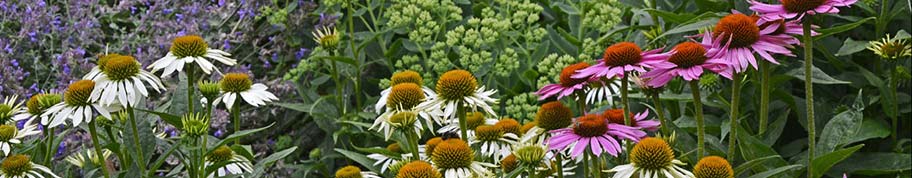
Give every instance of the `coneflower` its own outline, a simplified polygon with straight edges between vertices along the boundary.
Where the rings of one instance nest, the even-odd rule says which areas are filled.
[[[430,164],[424,161],[413,161],[401,167],[396,175],[396,178],[441,178],[442,176],[438,170]]]
[[[899,58],[904,57],[912,56],[912,44],[908,43],[905,39],[895,38],[897,37],[891,37],[888,33],[887,36],[879,41],[873,41],[869,42],[867,49],[870,50],[884,59],[895,60]]]
[[[132,56],[128,56],[118,55],[104,60],[104,65],[100,66],[101,73],[89,78],[96,83],[96,89],[91,92],[90,100],[97,101],[101,104],[108,106],[114,104],[130,108],[136,106],[141,98],[149,95],[148,86],[155,90],[156,92],[160,92],[165,89],[159,78],[146,71],[142,70],[139,62]]]
[[[44,177],[47,175],[56,178],[60,177],[53,173],[49,168],[32,162],[29,156],[25,155],[14,155],[8,156],[2,161],[2,165],[0,165],[0,177],[9,178],[23,178]]]
[[[63,97],[59,94],[45,93],[33,94],[26,103],[27,112],[23,112],[12,117],[14,121],[27,120],[26,125],[33,123],[37,121],[40,122],[40,116],[49,108],[63,101]]]
[[[511,145],[516,144],[519,139],[518,136],[512,133],[507,133],[502,127],[494,125],[482,125],[475,128],[475,133],[468,138],[470,146],[471,145],[479,146],[481,155],[485,157],[490,157],[495,160],[499,160],[504,157],[510,154],[511,150]]]
[[[110,108],[90,100],[90,96],[95,88],[95,82],[88,80],[79,80],[69,85],[64,93],[63,102],[54,105],[49,108],[41,115],[42,120],[41,124],[50,127],[55,127],[63,124],[65,120],[70,120],[73,125],[77,126],[84,122],[91,122],[93,119],[93,113],[97,113],[107,118],[111,118],[110,113],[119,110],[119,108]]]
[[[391,94],[394,87],[401,84],[413,84],[419,87],[421,92],[423,101],[427,98],[431,98],[436,97],[436,93],[431,89],[427,87],[423,86],[423,79],[420,74],[414,71],[407,70],[394,73],[390,79],[390,87],[381,91],[380,97],[378,101],[375,105],[375,113],[382,113],[387,110],[400,108],[405,109],[411,109],[411,107],[408,107],[393,105],[388,106],[389,98]]]
[[[571,76],[575,74],[579,70],[585,69],[591,65],[585,62],[580,62],[578,63],[569,65],[564,68],[561,72],[559,78],[559,83],[555,84],[550,84],[543,87],[536,92],[537,95],[539,95],[539,100],[544,100],[551,97],[558,99],[571,95],[578,91],[582,91],[584,87],[588,82],[589,78],[572,78]]]
[[[431,159],[435,166],[443,173],[444,177],[483,177],[492,174],[487,168],[496,166],[489,163],[478,162],[474,160],[474,152],[464,140],[454,138],[445,140],[436,145],[431,154]]]
[[[721,157],[715,156],[709,156],[701,159],[695,166],[693,170],[693,174],[695,175],[695,178],[734,178],[734,172],[731,166],[727,160]]]
[[[676,159],[673,150],[664,140],[650,137],[639,141],[630,152],[629,157],[630,164],[620,165],[613,168],[608,172],[616,172],[612,178],[630,178],[636,175],[640,178],[684,177],[694,177],[693,173],[678,166],[686,164]]]
[[[534,123],[535,125],[523,132],[522,142],[528,142],[534,140],[534,142],[540,142],[550,135],[546,134],[549,131],[568,127],[572,123],[573,113],[570,108],[565,106],[559,101],[552,101],[542,104],[536,114]],[[531,126],[528,123],[524,128]]]
[[[361,171],[361,169],[355,166],[346,166],[336,171],[335,176],[335,178],[381,178],[375,173],[371,172]]]
[[[764,19],[773,20],[784,18],[786,19],[790,19],[794,18],[801,19],[806,15],[821,14],[833,14],[841,12],[837,7],[847,7],[858,1],[856,0],[780,0],[781,4],[767,4],[753,0],[749,0],[751,10],[760,13]]]
[[[229,175],[234,175],[248,173],[253,171],[253,166],[248,158],[236,153],[230,148],[227,146],[223,145],[214,149],[208,153],[205,164],[205,167],[210,168],[216,165],[222,165],[219,167],[214,167],[218,171],[214,171],[206,177],[221,177]]]
[[[161,77],[166,77],[175,72],[183,71],[185,64],[195,63],[207,74],[211,74],[212,70],[218,73],[218,69],[207,59],[212,59],[229,66],[233,66],[237,64],[237,60],[229,58],[230,54],[224,51],[210,48],[209,47],[208,43],[203,40],[202,37],[194,35],[188,35],[175,38],[173,41],[169,52],[163,57],[154,62],[147,67],[154,72],[161,70],[163,71]]]
[[[497,99],[490,98],[497,90],[485,90],[485,86],[479,86],[475,77],[472,73],[464,70],[452,70],[441,75],[437,82],[436,89],[438,96],[433,98],[429,98],[418,106],[421,110],[441,110],[443,118],[449,120],[455,117],[459,117],[460,125],[464,124],[466,109],[477,110],[482,110],[487,114],[496,118],[497,113],[493,109],[491,104],[497,103]],[[460,130],[462,138],[467,138],[467,132],[468,128],[460,127]]]
[[[37,126],[33,124],[28,124],[24,125],[21,129],[14,125],[5,124],[0,126],[0,150],[2,150],[4,156],[8,156],[11,152],[14,145],[12,144],[21,144],[23,138],[40,133],[41,132],[37,130]]]
[[[0,124],[12,123],[12,121],[19,121],[14,119],[15,116],[27,111],[22,109],[22,103],[18,102],[18,96],[15,96],[9,97],[5,97],[2,103],[0,103]]]

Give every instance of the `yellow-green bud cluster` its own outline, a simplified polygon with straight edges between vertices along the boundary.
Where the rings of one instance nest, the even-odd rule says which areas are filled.
[[[201,136],[207,135],[208,133],[210,118],[204,114],[198,113],[190,113],[185,115],[181,118],[182,126],[182,130],[184,135],[189,137],[194,138]]]
[[[217,97],[221,90],[219,84],[211,81],[206,80],[208,81],[200,81],[198,84],[198,88],[202,95],[207,99],[211,101],[212,100]]]

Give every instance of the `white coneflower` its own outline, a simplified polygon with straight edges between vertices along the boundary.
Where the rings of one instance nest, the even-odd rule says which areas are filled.
[[[903,57],[912,56],[912,45],[907,40],[893,37],[892,39],[889,33],[886,37],[881,39],[881,41],[873,41],[869,42],[867,49],[872,51],[883,58],[893,60]]]
[[[511,146],[517,143],[519,139],[518,136],[513,133],[506,132],[503,127],[492,125],[482,125],[475,128],[475,133],[468,139],[470,145],[480,146],[480,154],[485,157],[490,157],[495,160],[499,160],[509,155],[512,150]]]
[[[268,91],[267,92],[268,87],[260,83],[253,84],[252,81],[247,74],[241,73],[228,73],[223,76],[219,83],[223,94],[214,100],[214,105],[218,105],[220,102],[224,102],[227,108],[231,109],[235,103],[236,100],[243,100],[244,102],[256,107],[264,105],[268,102],[277,101],[278,99],[275,95]]]
[[[400,168],[395,178],[441,178],[442,176],[435,167],[427,162],[423,161],[413,161],[406,164]]]
[[[15,116],[25,112],[26,111],[21,108],[22,104],[17,101],[19,97],[15,96],[8,96],[4,98],[3,103],[0,103],[0,124],[4,124],[13,121]]]
[[[497,103],[497,99],[490,98],[497,90],[485,90],[484,86],[478,86],[476,79],[470,72],[463,70],[452,70],[445,73],[438,79],[436,87],[437,97],[429,98],[417,107],[437,110],[442,110],[442,118],[445,119],[455,118],[457,114],[457,108],[461,105],[472,110],[483,110],[490,115],[496,117],[496,113],[492,108],[491,104]]]
[[[367,155],[368,158],[375,160],[374,166],[380,166],[381,170],[381,173],[383,173],[390,169],[392,165],[396,164],[402,160],[406,160],[411,154],[404,153],[399,143],[392,143],[385,148],[390,153],[395,155],[392,156],[399,156],[403,159],[399,159],[383,154],[375,153]],[[421,151],[423,155],[423,151],[422,147],[419,147],[420,153]]]
[[[12,117],[14,121],[27,120],[26,123],[27,125],[32,123],[36,121],[46,110],[52,106],[57,104],[63,101],[61,95],[57,94],[48,94],[42,93],[33,95],[26,103],[27,112],[22,112]]]
[[[636,175],[640,178],[682,177],[694,177],[694,174],[687,170],[678,166],[686,164],[674,158],[674,154],[672,149],[664,140],[650,137],[639,141],[629,153],[630,164],[620,165],[613,168],[608,172],[616,172],[612,178],[628,178]]]
[[[335,174],[335,178],[382,178],[379,176],[375,173],[371,172],[361,171],[361,169],[355,166],[346,166],[338,170]]]
[[[395,111],[387,112],[377,118],[374,123],[369,129],[379,131],[383,133],[385,140],[389,140],[392,135],[393,131],[398,130],[404,132],[413,132],[419,135],[421,134],[424,127],[421,122],[416,122],[417,118],[420,115],[414,111],[402,110],[404,111]]]
[[[47,175],[54,178],[60,178],[55,174],[47,167],[31,162],[30,157],[26,155],[13,155],[5,158],[2,162],[2,167],[0,167],[0,177],[5,178],[43,178]]]
[[[522,142],[530,142],[543,143],[546,138],[550,136],[550,134],[545,134],[549,131],[568,127],[573,121],[573,113],[570,108],[565,106],[559,101],[551,101],[541,105],[535,116],[534,124],[535,125],[525,130],[521,139]]]
[[[420,134],[424,126],[426,126],[430,129],[433,129],[433,125],[435,121],[434,116],[439,115],[439,111],[431,110],[420,110],[414,107],[425,100],[426,96],[420,87],[413,83],[401,83],[392,87],[385,100],[390,106],[382,114],[378,116],[371,128],[383,132],[386,140],[388,140],[392,133],[391,130],[391,122],[395,115],[405,112],[422,118],[425,123],[415,122],[416,124],[409,123],[410,126],[414,126],[415,132]]]
[[[67,156],[64,160],[73,165],[81,168],[88,164],[92,164],[98,166],[104,163],[103,160],[106,160],[114,153],[107,149],[102,149],[102,156],[98,157],[96,152],[87,148],[84,152],[80,153],[75,153],[69,156]]]
[[[3,152],[4,156],[9,155],[12,150],[12,144],[20,144],[22,143],[21,139],[28,136],[33,135],[40,133],[41,132],[37,130],[37,126],[32,124],[28,124],[24,125],[22,129],[18,129],[15,125],[10,125],[6,124],[4,125],[0,125],[0,149]]]
[[[392,91],[395,86],[402,84],[411,83],[420,86],[420,90],[423,94],[421,102],[429,98],[435,98],[436,94],[433,90],[427,87],[423,86],[423,79],[418,72],[409,70],[394,73],[390,79],[390,87],[381,91],[380,97],[375,106],[375,113],[381,113],[387,110],[394,109],[401,106],[397,106],[394,104],[387,106],[387,103],[392,103],[389,98]]]
[[[466,114],[466,126],[467,138],[462,138],[465,139],[473,138],[475,134],[476,127],[483,125],[494,125],[499,121],[496,119],[491,117],[487,117],[487,115],[481,112],[470,112]],[[443,122],[443,126],[437,130],[437,133],[442,134],[449,132],[460,132],[460,125],[459,121],[454,119],[450,119]]]
[[[230,54],[224,51],[210,48],[206,42],[199,36],[193,35],[188,35],[175,38],[170,48],[170,52],[166,54],[166,56],[154,62],[146,68],[152,69],[153,72],[163,70],[161,77],[166,77],[175,72],[176,71],[182,71],[184,68],[184,64],[195,63],[207,74],[211,74],[211,71],[219,72],[218,69],[207,59],[213,59],[227,65],[232,66],[237,64],[237,60],[229,58]]]
[[[223,164],[223,166],[216,168],[218,170],[213,172],[208,175],[209,178],[216,177],[220,177],[230,175],[234,175],[247,173],[252,172],[253,166],[249,159],[239,154],[234,153],[232,149],[224,145],[212,150],[208,155],[204,166],[208,167],[212,166],[216,164]]]
[[[96,65],[90,69],[90,71],[82,77],[82,79],[89,80],[91,80],[103,74],[103,70],[107,61],[113,58],[121,56],[120,54],[114,53],[109,53],[111,54],[107,54],[99,55],[97,60],[96,61]]]
[[[483,177],[491,174],[487,167],[496,167],[493,164],[475,161],[474,151],[469,146],[466,142],[460,139],[452,138],[439,142],[432,150],[431,159],[435,166],[443,173],[444,177]]]
[[[79,80],[69,85],[64,95],[64,102],[54,105],[46,110],[41,116],[41,124],[50,127],[55,127],[63,124],[65,120],[69,119],[74,126],[78,126],[83,122],[91,122],[93,119],[93,113],[96,112],[107,118],[111,118],[110,113],[119,110],[119,108],[109,108],[90,100],[90,95],[93,91],[95,87],[95,82],[88,80]]]
[[[317,29],[311,34],[314,38],[315,43],[316,42],[323,48],[330,51],[334,50],[340,45],[341,35],[338,31],[334,26],[325,26],[321,29]]]
[[[165,89],[159,78],[146,71],[141,69],[141,65],[134,57],[119,55],[120,56],[110,57],[104,61],[104,65],[100,65],[102,72],[88,79],[95,81],[97,89],[92,91],[90,99],[104,105],[118,104],[122,106],[132,107],[138,104],[138,100],[149,95],[146,86],[148,85],[158,93]]]

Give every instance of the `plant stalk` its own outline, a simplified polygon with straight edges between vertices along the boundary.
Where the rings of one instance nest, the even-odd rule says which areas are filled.
[[[664,109],[660,98],[660,94],[658,92],[654,93],[653,93],[651,98],[652,98],[658,118],[659,118],[661,128],[661,132],[664,134],[670,134],[670,133],[668,129],[664,113]]]
[[[730,108],[731,111],[730,116],[730,129],[729,134],[728,157],[729,160],[734,161],[735,156],[736,142],[736,137],[738,121],[740,114],[739,110],[740,106],[741,82],[743,78],[741,73],[736,73],[733,75],[732,88],[732,98]]]
[[[96,156],[100,158],[104,158],[103,153],[101,147],[102,147],[98,139],[98,133],[96,127],[96,121],[95,123],[94,121],[89,123],[89,129],[94,149],[96,152]],[[102,170],[103,174],[105,178],[109,178],[110,177],[106,159],[102,159],[102,165],[99,165]],[[89,158],[92,159],[94,158]]]
[[[232,122],[234,126],[234,133],[238,133],[240,130],[240,120],[239,116],[240,104],[240,100],[235,100],[235,102],[234,106],[231,110],[231,114]],[[239,145],[240,143],[240,139],[236,139],[234,143],[236,144],[234,145]]]
[[[591,156],[591,160],[593,163],[593,170],[595,178],[601,178],[601,159],[594,154],[590,148],[590,151],[588,151]]]
[[[561,151],[558,151],[556,152],[555,153],[556,161],[557,167],[556,165],[557,171],[557,178],[562,178],[564,177],[563,172],[563,153],[562,155]]]
[[[704,154],[704,144],[705,146],[704,137],[704,122],[702,104],[700,93],[699,84],[699,80],[693,80],[689,82],[691,87],[691,92],[693,96],[694,107],[694,111],[696,119],[697,127],[697,140],[698,144],[697,151],[697,155],[698,159],[702,158]]]
[[[47,151],[43,160],[43,165],[49,165],[51,158],[54,154],[53,152],[53,148],[55,147],[54,143],[55,129],[54,127],[49,127],[45,129],[44,128],[46,139],[46,143]]]
[[[456,113],[459,120],[460,132],[461,139],[466,140],[468,139],[467,134],[467,122],[465,106],[463,106],[463,103],[464,102],[460,101],[455,103],[457,104],[457,109]]]
[[[807,116],[808,142],[808,177],[814,177],[813,168],[813,161],[815,157],[816,134],[813,95],[813,80],[812,76],[813,56],[813,40],[811,36],[811,22],[813,16],[807,14],[807,16],[803,23],[803,31],[804,53],[805,60],[804,64],[805,84],[805,96]]]
[[[188,98],[187,107],[188,111],[186,112],[190,113],[194,112],[194,103],[193,96],[195,92],[194,83],[195,85],[194,75],[194,71],[192,66],[187,66],[187,69],[186,74],[188,79],[187,84],[187,100]]]
[[[140,175],[144,175],[146,171],[146,165],[145,163],[146,161],[144,157],[144,153],[141,145],[139,139],[138,130],[136,124],[136,120],[134,112],[132,106],[128,106],[127,109],[131,123],[132,132],[134,148],[135,146],[137,153],[137,159],[136,160],[140,169]]]
[[[770,92],[769,88],[770,70],[769,72],[770,62],[760,61],[761,83],[761,89],[759,117],[759,128],[758,135],[764,134],[767,129],[768,120],[769,114],[769,108],[770,100],[769,102]]]
[[[625,125],[630,126],[632,125],[632,121],[629,115],[629,108],[628,93],[629,77],[627,73],[628,72],[624,72],[621,83],[621,97],[623,108],[623,113]]]
[[[420,160],[420,156],[418,148],[418,133],[417,133],[412,129],[404,129],[407,135],[408,142],[410,150],[412,151],[412,155],[414,160]]]

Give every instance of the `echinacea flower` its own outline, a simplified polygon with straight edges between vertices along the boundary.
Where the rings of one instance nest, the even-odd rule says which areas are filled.
[[[732,72],[729,67],[729,62],[719,57],[719,50],[720,39],[713,40],[712,35],[708,32],[703,35],[702,43],[686,42],[676,45],[669,53],[671,54],[667,61],[662,61],[663,64],[657,66],[639,77],[649,78],[647,85],[656,88],[664,86],[672,79],[679,76],[688,81],[699,80],[705,69],[717,73],[727,78],[731,78]]]
[[[0,166],[0,177],[5,178],[43,178],[47,175],[54,178],[60,178],[55,174],[47,167],[31,162],[29,155],[20,155],[18,154],[16,155],[7,156],[2,162],[2,166]]]
[[[717,156],[709,156],[703,158],[697,163],[693,169],[693,173],[696,178],[734,178],[734,172],[731,166],[727,160],[721,157]]]
[[[101,158],[97,154],[94,150],[90,149],[85,149],[84,152],[78,152],[66,157],[64,160],[73,165],[77,167],[82,168],[88,164],[96,165],[94,167],[100,167],[104,163],[103,160],[106,160],[114,153],[107,149],[103,149]]]
[[[505,133],[511,133],[517,136],[523,135],[521,131],[520,133],[521,127],[521,126],[517,120],[510,118],[502,118],[495,123],[494,126],[500,127]]]
[[[139,62],[132,56],[120,56],[111,57],[104,61],[104,65],[100,66],[102,72],[88,79],[96,82],[96,89],[92,91],[90,99],[106,106],[113,104],[118,104],[121,106],[131,107],[136,106],[141,98],[150,95],[145,86],[149,86],[157,92],[159,92],[165,89],[159,78],[146,71],[142,70]]]
[[[847,7],[858,1],[856,0],[780,0],[781,4],[767,4],[753,0],[749,0],[751,10],[760,13],[763,18],[768,20],[785,19],[791,19],[797,17],[797,19],[802,19],[807,14],[811,15],[818,14],[835,14],[840,12],[839,7]]]
[[[61,94],[40,93],[32,95],[26,103],[27,110],[13,117],[13,121],[27,120],[25,124],[30,124],[36,121],[36,120],[40,121],[38,118],[49,108],[63,101]]]
[[[630,152],[629,157],[630,164],[620,165],[613,168],[608,172],[616,172],[612,178],[628,178],[636,176],[640,178],[684,177],[694,177],[693,173],[678,166],[686,164],[676,159],[673,150],[664,140],[650,137],[639,141]]]
[[[547,142],[551,150],[557,150],[562,152],[570,149],[572,157],[578,158],[583,151],[588,150],[597,157],[603,153],[607,153],[616,157],[622,150],[620,143],[615,137],[621,137],[635,141],[647,134],[635,128],[612,123],[608,123],[606,119],[596,114],[588,114],[575,119],[571,128],[566,128],[549,131],[553,136],[548,139]]]
[[[555,84],[550,84],[543,87],[536,92],[537,95],[539,95],[539,100],[543,100],[549,98],[553,96],[557,99],[560,99],[566,96],[569,96],[577,91],[581,91],[587,83],[588,78],[584,78],[580,79],[576,78],[570,78],[579,70],[585,69],[591,65],[585,62],[580,62],[578,63],[569,65],[564,68],[561,72],[559,78],[559,83]]]
[[[91,94],[95,88],[95,82],[88,80],[79,80],[69,85],[64,93],[63,102],[54,105],[47,109],[41,116],[41,124],[50,127],[55,127],[64,123],[64,121],[69,119],[74,126],[77,126],[84,122],[88,123],[93,120],[93,113],[96,112],[106,118],[111,118],[110,112],[115,112],[120,109],[115,107],[110,108],[90,100]]]
[[[417,85],[413,83],[400,83],[392,87],[386,95],[384,104],[388,103],[387,109],[375,119],[371,129],[376,129],[383,132],[387,141],[391,134],[391,119],[396,115],[400,113],[406,112],[422,118],[424,123],[419,122],[416,124],[407,124],[415,127],[415,133],[421,133],[423,126],[426,126],[433,131],[433,124],[441,119],[435,118],[440,115],[439,110],[431,110],[420,108],[416,108],[417,105],[424,101],[428,95]]]
[[[96,61],[96,65],[90,69],[90,71],[85,75],[84,75],[82,79],[88,80],[92,80],[94,78],[98,77],[98,76],[103,74],[103,70],[107,61],[113,58],[121,56],[120,54],[114,53],[109,53],[111,54],[107,54],[99,55],[97,60]]]
[[[412,131],[420,135],[424,128],[422,122],[415,122],[419,116],[418,112],[414,111],[406,110],[398,110],[394,111],[388,111],[381,115],[375,120],[373,124],[369,129],[374,130],[380,131],[384,135],[384,139],[387,140],[392,136],[393,131]]]
[[[717,57],[729,62],[736,72],[740,73],[744,71],[750,66],[757,68],[758,66],[756,58],[754,56],[755,53],[765,60],[775,64],[780,64],[772,56],[772,54],[779,54],[789,56],[795,56],[788,48],[792,47],[789,43],[793,37],[789,34],[783,33],[775,34],[781,25],[773,23],[764,28],[760,28],[766,21],[756,19],[746,15],[738,13],[734,13],[724,17],[718,22],[713,30],[712,38],[717,40],[712,40],[714,44],[712,46],[717,48],[707,50],[719,53]]]
[[[277,101],[278,99],[275,95],[268,91],[266,85],[259,83],[254,84],[247,74],[241,73],[226,73],[220,81],[219,84],[223,94],[214,100],[214,105],[218,105],[220,102],[224,102],[227,108],[231,109],[234,104],[241,104],[240,99],[253,106],[258,107],[269,102]]]
[[[322,48],[329,50],[333,50],[337,48],[340,42],[341,36],[338,31],[334,26],[323,26],[323,29],[315,29],[312,33],[313,38],[314,36],[314,41],[318,43]]]
[[[25,112],[26,111],[21,108],[22,104],[22,103],[18,102],[18,97],[16,96],[7,96],[7,98],[6,96],[1,104],[0,102],[0,124],[4,124],[9,122],[14,121],[14,116],[18,115]]]
[[[627,114],[632,118],[631,122],[629,126],[644,129],[650,131],[657,131],[660,126],[660,122],[655,120],[647,120],[649,112],[648,111],[644,111],[634,115],[633,113]],[[608,109],[603,112],[602,116],[606,118],[609,123],[613,123],[623,125],[625,124],[625,120],[624,116],[623,109]]]
[[[470,72],[463,70],[452,70],[441,75],[437,82],[436,89],[437,97],[433,98],[429,98],[417,106],[423,110],[427,109],[438,110],[442,110],[442,118],[450,120],[456,116],[457,112],[457,108],[461,105],[474,112],[479,109],[483,110],[489,115],[496,117],[496,113],[492,108],[491,104],[497,103],[497,99],[490,98],[497,90],[485,90],[484,86],[478,86],[476,79]]]
[[[366,156],[369,158],[375,160],[374,166],[380,166],[381,170],[381,174],[389,170],[390,166],[398,163],[400,161],[395,158],[387,155],[377,153],[373,153]],[[401,155],[403,157],[409,155],[403,152],[399,143],[393,143],[386,146],[386,150],[394,154],[399,154],[393,156],[397,156]]]
[[[358,167],[349,165],[342,168],[336,171],[335,176],[335,178],[381,178],[376,173],[363,171],[359,168]]]
[[[201,136],[208,135],[208,130],[210,126],[210,117],[205,114],[199,113],[189,113],[181,117],[181,123],[182,129],[181,127],[182,134],[191,138],[197,138]]]
[[[442,178],[442,176],[438,170],[432,165],[427,162],[418,160],[419,161],[413,161],[408,163],[401,167],[396,175],[396,178]]]
[[[614,103],[614,97],[620,90],[621,80],[613,79],[601,79],[599,80],[589,80],[584,92],[586,96],[585,100],[587,104],[591,104],[593,105],[606,100],[610,103]]]
[[[487,115],[481,112],[467,112],[466,115],[466,127],[467,137],[462,139],[469,139],[474,138],[475,132],[476,127],[483,125],[490,125],[497,124],[498,120]],[[442,124],[444,124],[441,128],[437,130],[437,133],[443,134],[449,132],[456,132],[460,131],[460,124],[458,120],[454,119],[450,119],[443,122]]]
[[[23,138],[29,136],[37,134],[41,132],[37,130],[37,126],[32,124],[28,124],[24,125],[21,129],[14,125],[5,124],[0,126],[0,150],[2,150],[4,156],[9,155],[12,150],[14,144],[21,144]]]
[[[669,55],[660,53],[662,50],[661,48],[644,52],[636,44],[629,42],[621,42],[610,46],[605,49],[604,56],[599,63],[578,71],[570,77],[572,78],[583,79],[594,79],[623,77],[627,71],[647,72],[644,68],[652,68],[654,64],[665,60]]]
[[[867,49],[872,51],[876,54],[885,59],[895,60],[899,58],[904,57],[912,56],[912,44],[908,43],[905,39],[895,38],[894,36],[892,39],[888,33],[887,36],[879,41],[873,41],[869,42]]]
[[[518,161],[524,165],[530,165],[540,174],[537,174],[547,178],[559,177],[559,175],[568,176],[574,175],[577,166],[574,163],[575,161],[571,159],[566,159],[558,162],[554,159],[557,155],[556,152],[548,151],[548,147],[543,144],[535,143],[523,143],[517,145],[514,149],[513,153]],[[563,167],[562,172],[557,172],[557,167]]]
[[[224,51],[210,48],[207,42],[204,41],[200,36],[192,35],[188,35],[175,38],[170,48],[170,52],[163,57],[149,65],[147,68],[152,69],[152,72],[163,70],[161,77],[165,78],[176,71],[184,71],[184,64],[195,63],[201,68],[204,73],[209,74],[213,71],[219,73],[218,68],[213,65],[208,59],[212,59],[229,66],[233,66],[237,64],[237,60],[229,58],[230,54]]]
[[[211,173],[206,177],[212,178],[213,177],[221,177],[229,175],[234,175],[248,173],[253,171],[253,166],[248,158],[236,153],[230,148],[227,146],[223,145],[212,150],[207,156],[205,164],[207,168],[217,164],[223,165],[221,167],[215,168],[218,170]]]
[[[431,159],[433,163],[446,178],[457,177],[463,178],[466,177],[482,177],[491,173],[486,167],[496,167],[489,163],[479,162],[474,160],[474,152],[464,140],[453,138],[443,141],[436,145],[431,154]]]
[[[381,113],[390,109],[395,109],[400,108],[409,109],[412,107],[401,106],[397,106],[397,104],[391,103],[390,94],[395,86],[402,84],[411,83],[420,86],[420,91],[424,93],[420,98],[424,99],[428,98],[432,98],[436,97],[436,93],[428,87],[423,86],[423,79],[418,72],[409,70],[394,73],[390,79],[390,88],[385,89],[381,92],[380,97],[375,106],[375,113]],[[402,98],[402,96],[398,96],[397,98]],[[390,103],[390,106],[387,106],[387,103]],[[410,93],[413,93],[410,88]],[[394,100],[399,100],[397,99],[391,99]],[[418,97],[417,95],[413,97]]]
[[[483,157],[491,157],[495,160],[498,160],[510,154],[512,145],[517,143],[519,139],[518,136],[512,133],[507,133],[502,127],[491,125],[482,125],[475,128],[475,133],[469,137],[469,144],[472,145],[480,146],[480,152]]]
[[[521,165],[518,164],[520,164],[515,154],[511,154],[507,156],[501,159],[500,158],[499,164],[500,168],[506,173],[509,173],[513,171]]]
[[[536,114],[534,122],[535,125],[523,133],[522,142],[528,142],[534,140],[534,142],[542,142],[547,137],[551,135],[545,133],[548,131],[565,128],[572,123],[573,113],[570,108],[565,106],[559,101],[553,101],[542,104]]]

